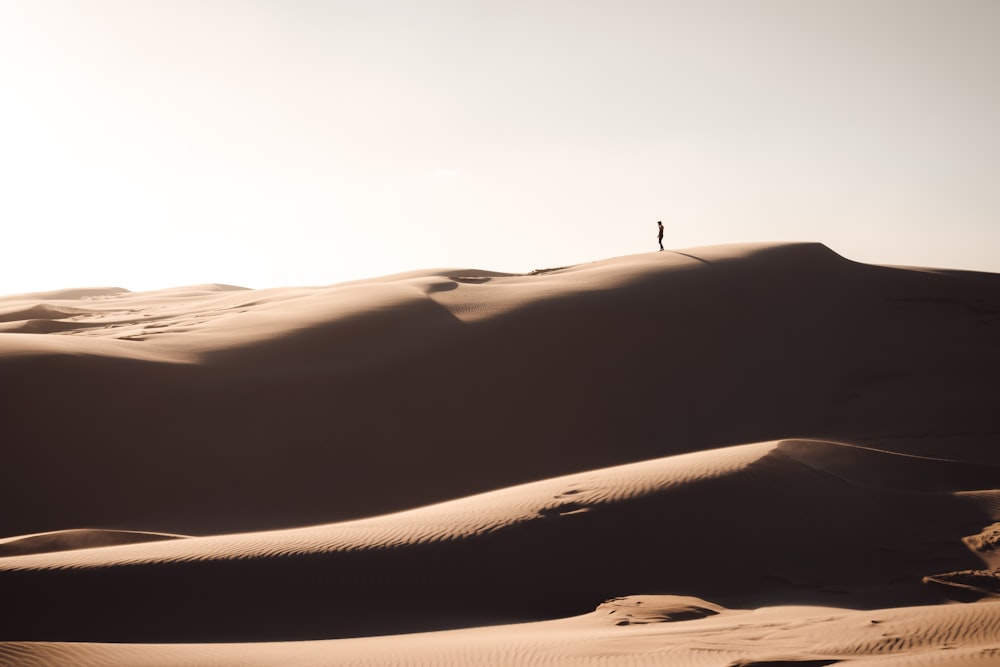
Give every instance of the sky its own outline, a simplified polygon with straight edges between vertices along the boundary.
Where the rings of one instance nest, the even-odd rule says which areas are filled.
[[[1000,271],[1000,2],[988,0],[0,0],[0,295],[94,285],[140,290],[220,282],[256,288],[328,284],[419,269],[454,267],[520,272],[656,250],[656,220],[664,221],[666,246],[676,248],[760,241],[819,241],[854,261]]]

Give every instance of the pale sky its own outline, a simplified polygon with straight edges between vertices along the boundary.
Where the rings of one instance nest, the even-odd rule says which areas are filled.
[[[86,286],[119,286],[137,291],[216,281],[256,288],[324,284],[425,268],[462,267],[518,272],[656,250],[656,220],[664,220],[668,248],[756,241],[820,241],[855,261],[1000,271],[1000,1],[975,0],[0,0],[0,294]]]

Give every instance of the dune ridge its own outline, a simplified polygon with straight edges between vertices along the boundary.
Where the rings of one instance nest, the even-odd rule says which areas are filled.
[[[462,268],[429,269],[336,285],[257,290],[210,284],[139,293],[112,287],[0,297],[0,443],[6,475],[0,497],[0,589],[10,616],[0,626],[0,660],[13,664],[530,664],[829,665],[989,665],[998,655],[1000,468],[996,411],[1000,365],[1000,275],[858,264],[817,243],[731,245],[645,254],[518,274]]]
[[[919,667],[935,665],[989,667],[1000,657],[1000,604],[944,605],[859,611],[824,607],[772,607],[753,610],[731,610],[690,598],[671,596],[640,596],[619,600],[611,610],[607,604],[588,614],[562,620],[387,637],[297,642],[238,644],[125,644],[0,642],[0,658],[16,665],[53,667],[125,664],[140,667],[203,665],[364,665],[582,665],[599,658],[601,664],[625,667],[659,666],[665,664],[705,667],[814,667],[820,665]],[[621,625],[611,614],[642,613],[645,618],[664,617],[693,606],[714,611],[703,618]]]
[[[81,549],[173,539],[180,539],[186,536],[160,533],[99,529],[72,529],[0,539],[0,557],[5,557]]]
[[[709,597],[730,606],[766,599],[834,603],[850,597],[852,604],[873,606],[886,601],[940,601],[940,586],[927,588],[925,578],[980,566],[982,562],[964,540],[1000,519],[988,505],[952,492],[920,490],[921,483],[936,482],[926,459],[913,466],[912,457],[837,444],[802,440],[754,444],[685,454],[541,481],[386,516],[304,528],[151,542],[0,558],[6,598],[23,610],[9,627],[23,638],[124,641],[304,639],[427,630],[578,613],[619,592],[643,589]],[[861,487],[850,476],[876,467],[909,474],[907,483],[875,489],[863,474]],[[836,475],[807,463],[813,448],[828,460],[835,449],[840,466]],[[259,586],[254,607],[245,608],[246,581],[281,581],[278,587]],[[39,607],[34,593],[40,589],[59,591],[63,601],[54,612],[50,597]],[[174,619],[176,606],[196,596],[199,606]],[[383,582],[375,599],[365,600],[371,581]],[[85,619],[74,600],[87,600]],[[746,549],[754,543],[769,545],[764,551]],[[739,558],[725,556],[736,547]]]
[[[534,275],[489,275],[465,269],[434,270],[338,286],[253,290],[189,289],[142,294],[127,293],[102,299],[108,326],[54,334],[0,335],[0,359],[7,382],[0,390],[8,416],[0,425],[2,441],[30,445],[7,452],[9,465],[23,473],[3,492],[5,498],[76,494],[72,508],[41,505],[1,518],[0,534],[13,535],[87,525],[181,533],[231,532],[320,523],[389,512],[543,478],[701,449],[801,436],[976,463],[1000,464],[990,380],[1000,367],[994,333],[1000,321],[996,276],[950,275],[856,264],[817,244],[694,249],[613,259]],[[164,478],[184,480],[185,494],[149,486],[133,463],[135,451]],[[55,457],[89,472],[87,479],[61,474],[48,464]],[[47,403],[66,416],[62,420],[44,419]],[[238,450],[246,461],[234,469],[228,461]],[[406,446],[413,432],[421,435],[420,445]]]

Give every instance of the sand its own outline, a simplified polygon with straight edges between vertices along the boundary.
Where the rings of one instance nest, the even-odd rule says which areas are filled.
[[[0,519],[0,665],[606,664],[611,665],[1000,665],[1000,384],[1000,275],[854,263],[817,243],[706,247],[623,257],[523,274],[440,268],[330,286],[252,290],[221,284],[140,293],[109,287],[0,297],[0,439],[5,470]]]

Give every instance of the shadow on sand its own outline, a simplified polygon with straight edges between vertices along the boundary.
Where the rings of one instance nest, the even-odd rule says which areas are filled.
[[[686,253],[674,250],[670,250],[669,252],[687,257],[694,260],[698,261],[702,263],[710,265],[714,263],[709,260]]]

